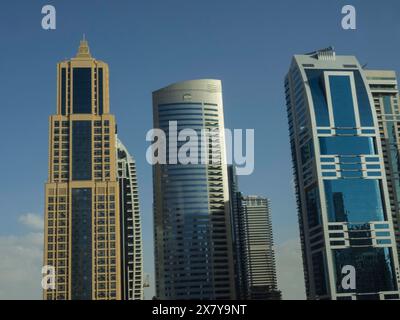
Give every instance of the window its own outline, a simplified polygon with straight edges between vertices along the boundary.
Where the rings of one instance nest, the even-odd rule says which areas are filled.
[[[91,68],[74,68],[73,71],[73,113],[78,113],[80,114],[85,113],[90,114],[92,111],[92,85],[91,72],[92,72]]]
[[[66,69],[64,68],[62,68],[61,73],[61,113],[62,115],[66,115]]]
[[[373,221],[381,221],[385,220],[385,215],[382,198],[381,184],[379,180],[365,179],[341,179],[339,180],[325,180],[324,183],[326,199],[327,203],[328,217],[330,222],[340,222],[363,223]]]
[[[71,298],[75,300],[91,300],[92,266],[92,255],[91,257],[92,247],[91,217],[92,197],[92,190],[88,188],[74,188],[72,191],[72,230],[73,230],[71,242],[72,257],[71,261],[72,275],[72,287]]]
[[[100,68],[98,70],[99,77],[98,75],[98,82],[99,100],[98,105],[99,103],[99,115],[102,115],[103,113],[103,70],[104,69]]]
[[[92,142],[91,125],[91,121],[73,121],[72,136],[72,180],[90,180],[92,176],[92,156],[91,152]]]
[[[331,95],[333,112],[334,115],[335,127],[356,127],[355,118],[354,107],[351,87],[350,78],[349,76],[329,76],[329,79]]]
[[[393,256],[390,248],[358,247],[360,248],[355,248],[337,249],[333,250],[333,259],[336,271],[336,290],[340,293],[350,292],[348,290],[344,290],[341,284],[343,276],[341,273],[343,266],[348,265],[354,266],[356,270],[356,291],[357,293],[368,293],[384,291],[398,291],[395,278],[395,272],[393,266]]]
[[[322,155],[371,155],[376,154],[375,147],[375,139],[371,137],[351,136],[336,136],[332,137],[319,137],[320,147],[320,151]]]
[[[322,81],[322,77],[323,71],[321,70],[306,70],[308,81],[311,91],[315,114],[317,126],[330,126],[329,115],[325,91]]]

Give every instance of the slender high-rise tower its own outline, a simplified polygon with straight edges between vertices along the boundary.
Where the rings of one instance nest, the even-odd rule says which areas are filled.
[[[154,128],[162,130],[166,137],[166,148],[165,163],[156,164],[153,168],[154,186],[154,211],[156,294],[159,299],[235,299],[235,294],[228,183],[226,162],[223,111],[221,82],[217,80],[194,80],[174,84],[153,93]],[[188,142],[194,149],[191,161],[180,161],[181,156],[188,155]],[[202,135],[202,131],[209,131],[214,133]],[[211,139],[212,143],[203,143],[199,142]],[[162,158],[162,148],[158,152],[158,157]],[[202,143],[203,149],[198,149]]]
[[[378,122],[372,94],[368,84],[365,72],[354,56],[337,56],[331,47],[308,54],[294,56],[285,83],[289,129],[297,198],[307,295],[309,299],[399,299],[399,267],[384,160]]]
[[[244,250],[242,238],[244,237],[241,216],[241,200],[242,196],[239,190],[238,179],[236,172],[236,167],[233,165],[227,165],[228,175],[228,179],[230,203],[230,211],[232,231],[232,241],[233,249],[235,282],[236,298],[241,300],[246,298],[246,289],[245,260],[243,257]]]
[[[373,96],[378,122],[383,154],[389,194],[393,222],[395,231],[398,255],[400,252],[400,119],[399,96],[396,73],[388,70],[365,70],[367,80]]]
[[[242,277],[245,283],[244,298],[252,300],[280,300],[281,294],[277,287],[275,254],[273,244],[273,239],[272,224],[269,203],[269,199],[258,196],[243,196],[240,200],[239,220],[240,222],[240,235],[239,239],[241,251],[242,251],[240,256],[243,261]]]
[[[50,116],[49,163],[48,181],[46,187],[44,264],[55,268],[55,289],[44,290],[44,299],[121,299],[120,230],[120,220],[119,189],[117,176],[116,127],[114,116],[109,113],[108,65],[91,57],[87,43],[84,39],[80,44],[79,51],[75,58],[59,63],[57,67],[57,114]]]
[[[120,191],[120,215],[121,219],[120,223],[121,237],[121,279],[122,300],[143,300],[143,257],[142,246],[141,223],[139,205],[139,200],[135,161],[121,141],[117,138],[118,168],[118,176]]]

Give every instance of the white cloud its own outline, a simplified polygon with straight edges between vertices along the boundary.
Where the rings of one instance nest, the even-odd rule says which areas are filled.
[[[283,299],[288,300],[302,300],[306,299],[305,292],[304,278],[300,244],[299,239],[291,239],[281,244],[276,247],[277,269],[278,283],[278,287],[282,292]]]
[[[25,234],[19,235],[14,235],[0,236],[0,300],[4,300],[41,299],[42,290],[41,287],[41,270],[43,254],[43,232],[38,232],[43,229],[43,221],[39,215],[30,213],[20,216],[18,221],[32,230]]]
[[[28,213],[21,215],[18,220],[19,222],[28,227],[34,230],[38,230],[41,231],[43,230],[44,224],[42,216],[32,213]]]

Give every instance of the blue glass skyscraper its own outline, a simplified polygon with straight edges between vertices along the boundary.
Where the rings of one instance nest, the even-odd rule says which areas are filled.
[[[226,162],[223,111],[221,81],[204,79],[181,82],[168,86],[153,93],[153,105],[154,127],[166,134],[166,163],[155,164],[153,168],[154,188],[154,218],[156,293],[158,299],[235,299],[233,256],[227,171]],[[217,133],[206,137],[213,141],[208,147],[197,148],[198,153],[193,157],[191,162],[183,163],[176,156],[189,141],[180,133],[189,130],[201,140],[207,136],[201,131],[212,130]],[[220,161],[211,161],[213,156]]]
[[[399,299],[399,271],[390,203],[376,113],[373,104],[373,100],[364,70],[354,56],[337,56],[331,47],[310,54],[294,56],[285,83],[289,129],[295,181],[307,295],[309,299]]]

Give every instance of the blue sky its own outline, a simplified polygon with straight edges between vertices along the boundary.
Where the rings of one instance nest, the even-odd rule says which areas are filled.
[[[308,52],[331,45],[335,47],[337,54],[354,54],[370,68],[378,68],[400,70],[400,2],[396,0],[369,1],[285,0],[276,1],[254,0],[212,0],[84,1],[28,1],[3,1],[0,16],[0,77],[2,124],[0,128],[0,149],[2,153],[0,164],[0,254],[5,262],[0,263],[0,297],[40,298],[40,260],[37,255],[30,257],[33,266],[23,280],[10,283],[11,273],[27,264],[24,255],[14,256],[27,243],[32,246],[30,235],[40,233],[32,214],[43,216],[44,184],[47,178],[48,128],[48,116],[56,111],[56,62],[75,55],[81,37],[85,32],[93,55],[110,65],[110,96],[111,110],[117,117],[119,135],[137,161],[145,254],[145,271],[153,273],[152,196],[151,168],[145,160],[146,143],[145,135],[152,125],[151,92],[172,83],[183,80],[202,78],[222,79],[223,84],[225,124],[228,128],[255,128],[255,171],[253,175],[240,178],[240,188],[246,194],[257,194],[269,197],[272,203],[273,224],[278,254],[279,283],[285,298],[303,298],[303,281],[298,246],[297,216],[293,192],[292,175],[283,85],[292,54]],[[57,12],[57,30],[47,32],[41,28],[41,7],[46,4],[55,5]],[[350,3],[357,9],[357,30],[347,32],[341,28],[341,7]],[[1,251],[10,244],[18,248],[11,253]]]

